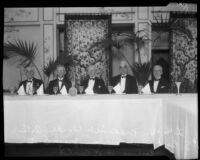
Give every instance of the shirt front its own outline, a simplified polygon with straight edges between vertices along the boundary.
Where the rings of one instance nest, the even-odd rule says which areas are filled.
[[[89,79],[88,84],[88,86],[85,90],[86,93],[89,94],[93,94],[94,93],[93,90],[94,85],[95,81],[94,79]]]
[[[58,78],[59,89],[61,89],[62,83],[63,78]]]
[[[33,81],[32,80],[28,80],[26,84],[26,93],[28,94],[32,94],[33,86]]]
[[[88,85],[88,89],[89,88],[93,89],[95,81],[94,79],[89,79]]]

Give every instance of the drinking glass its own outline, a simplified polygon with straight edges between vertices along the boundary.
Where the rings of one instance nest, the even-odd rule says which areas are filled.
[[[83,92],[84,87],[83,86],[79,86],[79,91],[81,95]]]
[[[54,86],[53,89],[54,94],[56,95],[58,91],[58,87],[56,86]]]
[[[142,85],[138,85],[138,93],[141,94],[142,94],[143,85],[142,87]]]
[[[110,93],[111,95],[113,88],[113,86],[108,86],[109,95]]]
[[[182,82],[175,82],[177,89],[177,95],[180,95],[180,86]]]
[[[16,87],[12,86],[8,88],[10,89],[9,90],[11,94],[14,94],[15,93]]]

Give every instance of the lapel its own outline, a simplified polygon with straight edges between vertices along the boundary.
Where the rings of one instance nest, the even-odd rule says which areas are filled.
[[[23,82],[24,90],[26,93],[26,88],[27,80],[25,80],[24,84]]]
[[[149,81],[149,83],[151,92],[155,93],[154,90],[154,80],[153,80]]]
[[[126,76],[125,87],[125,88],[124,92],[126,92],[128,88],[128,82],[129,84],[128,78],[129,78],[127,74]]]
[[[162,84],[162,80],[160,79],[158,83],[157,90],[158,93],[160,89]]]

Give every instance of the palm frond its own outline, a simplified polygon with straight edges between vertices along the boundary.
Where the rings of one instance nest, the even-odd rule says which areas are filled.
[[[46,63],[48,64],[44,66],[43,70],[44,74],[48,77],[50,77],[50,76],[56,68],[56,64],[54,60],[50,59],[48,63]]]
[[[50,59],[48,63],[47,63],[43,69],[44,74],[48,77],[50,77],[50,76],[55,70],[57,65],[59,64],[63,65],[67,68],[71,65],[75,63],[76,56],[70,55],[64,53],[60,53],[55,60]]]
[[[6,56],[10,58],[16,56],[20,56],[25,58],[29,61],[33,62],[36,56],[37,45],[33,42],[29,42],[20,40],[15,40],[15,42],[11,42],[9,41],[6,43],[4,43],[4,51]]]
[[[147,84],[149,76],[150,76],[152,69],[151,63],[149,62],[145,62],[147,63],[134,63],[132,67],[131,68],[134,75],[136,79],[138,84],[144,86]]]

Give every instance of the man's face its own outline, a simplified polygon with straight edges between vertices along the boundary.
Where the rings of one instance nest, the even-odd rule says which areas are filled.
[[[64,67],[62,66],[58,66],[57,69],[57,74],[59,78],[63,78],[66,72]]]
[[[26,73],[27,80],[28,79],[32,79],[34,76],[34,70],[30,69],[32,70],[28,70],[27,68]]]
[[[156,65],[155,67],[154,65],[153,71],[153,75],[155,79],[160,79],[163,72],[162,71],[162,67],[158,65]]]
[[[95,77],[95,75],[96,69],[93,67],[89,67],[88,69],[88,73],[89,77]]]
[[[128,69],[126,65],[121,65],[120,68],[120,74],[123,75],[124,75],[128,73]]]

